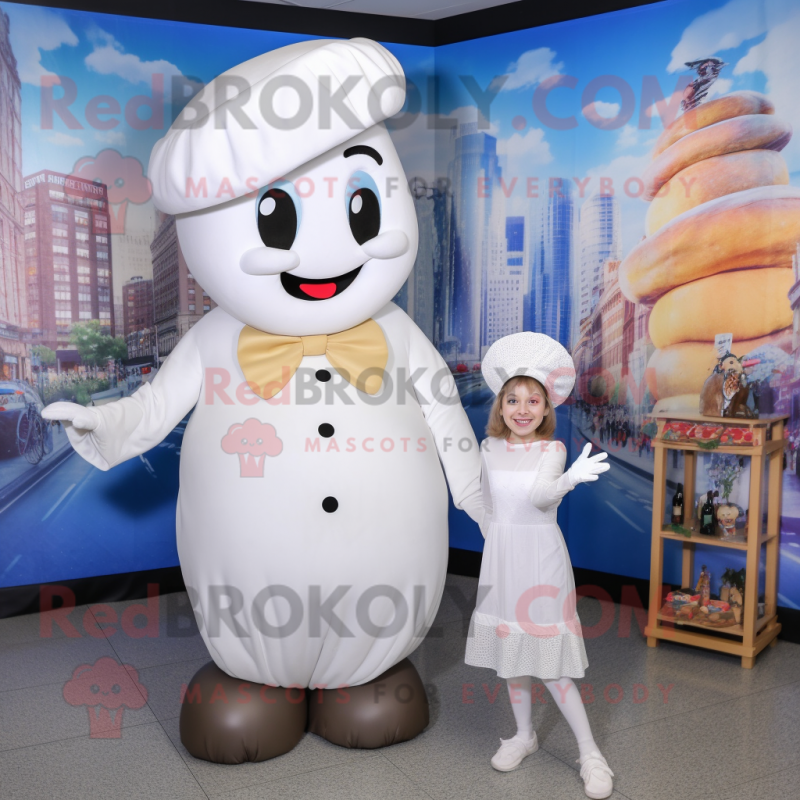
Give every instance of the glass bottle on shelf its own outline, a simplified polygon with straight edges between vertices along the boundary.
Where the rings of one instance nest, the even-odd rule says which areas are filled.
[[[700,533],[704,535],[714,535],[714,521],[715,519],[713,499],[713,493],[709,490],[707,493],[706,501],[703,505],[701,513],[701,524]]]
[[[700,594],[699,607],[707,606],[710,599],[710,574],[707,569],[707,565],[702,565],[701,571],[698,582],[696,586],[696,594]]]
[[[673,497],[672,506],[672,513],[671,520],[672,524],[682,525],[684,521],[684,508],[683,487],[683,483],[678,483],[676,491]]]

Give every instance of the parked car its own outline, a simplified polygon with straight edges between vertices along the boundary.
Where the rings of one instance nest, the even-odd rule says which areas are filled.
[[[0,385],[0,456],[19,456],[18,444],[20,428],[27,408],[31,403],[40,414],[44,405],[37,392],[24,382],[11,380],[1,380]],[[52,448],[52,433],[48,424],[46,430],[48,442]]]

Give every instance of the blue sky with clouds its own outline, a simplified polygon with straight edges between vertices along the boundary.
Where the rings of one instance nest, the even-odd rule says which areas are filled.
[[[653,76],[666,96],[673,92],[686,60],[715,54],[729,63],[714,91],[723,92],[744,88],[768,92],[781,115],[800,128],[800,105],[797,101],[800,70],[800,4],[795,0],[674,0],[638,8],[436,48],[388,44],[423,93],[423,110],[427,110],[427,76],[435,69],[440,78],[439,111],[465,121],[477,119],[475,104],[458,76],[469,75],[483,88],[497,75],[510,76],[491,106],[488,123],[496,136],[507,176],[534,176],[592,177],[585,190],[588,197],[604,175],[620,188],[627,177],[642,175],[654,140],[664,126],[656,114],[649,130],[640,126],[643,78]],[[124,107],[138,95],[152,95],[151,74],[183,76],[205,82],[241,61],[309,36],[142,19],[1,3],[10,18],[12,42],[23,84],[23,154],[25,175],[46,167],[67,172],[79,158],[111,146],[147,164],[151,147],[164,130],[133,130],[123,119],[117,127],[103,131],[88,127],[84,107],[96,95],[111,95]],[[619,76],[633,91],[634,113],[627,125],[600,131],[582,114],[582,92],[590,81],[604,75]],[[47,74],[62,74],[75,81],[78,95],[71,107],[83,129],[71,129],[56,117],[53,129],[42,130],[40,80]],[[433,161],[434,138],[424,118],[394,135],[409,174],[433,175],[447,166]],[[557,74],[575,77],[577,86],[552,91],[547,108],[556,116],[575,116],[579,124],[572,130],[555,130],[542,124],[532,107],[533,92],[541,80]],[[640,237],[646,203],[622,196],[625,252]],[[597,93],[597,114],[614,116],[620,104],[620,93],[609,86]],[[791,172],[800,172],[800,142],[797,138],[784,151]],[[511,199],[510,210],[518,214],[526,200],[522,197]],[[512,123],[519,116],[525,125],[517,130]]]
[[[152,74],[165,75],[167,99],[165,126],[169,126],[170,88],[173,76],[208,82],[218,74],[250,58],[285,45],[315,37],[301,35],[134,18],[6,3],[0,4],[11,20],[11,40],[22,84],[23,146],[23,169],[25,175],[47,168],[68,173],[79,157],[92,156],[107,146],[140,159],[146,166],[152,146],[164,133],[164,129],[133,130],[124,120],[124,108],[138,95],[152,96]],[[82,129],[70,128],[56,113],[52,128],[43,129],[41,78],[61,74],[76,83],[77,97],[69,107]],[[121,105],[120,124],[110,130],[96,130],[86,120],[86,104],[99,95],[111,96]],[[412,76],[432,71],[433,55],[429,48],[398,45],[389,45]],[[54,98],[63,96],[60,88],[54,88]],[[146,118],[150,112],[142,110],[139,115]]]
[[[650,128],[640,126],[640,112],[653,109],[641,98],[644,76],[653,76],[667,98],[675,90],[678,77],[689,74],[683,62],[715,54],[728,64],[710,95],[749,88],[769,94],[776,106],[776,114],[791,121],[796,131],[800,125],[800,104],[797,100],[800,83],[800,4],[794,0],[719,0],[712,2],[674,0],[641,7],[442,47],[436,51],[436,69],[442,80],[441,94],[443,110],[465,121],[476,119],[475,104],[459,77],[469,71],[483,89],[497,74],[510,76],[491,106],[490,131],[498,137],[498,148],[506,174],[519,177],[520,187],[527,175],[590,178],[585,190],[588,198],[601,176],[610,177],[618,190],[630,176],[640,176],[648,163],[653,142],[664,127],[659,115],[646,115]],[[590,123],[582,111],[582,92],[592,80],[608,75],[620,77],[632,90],[635,101],[633,117],[624,126],[602,131]],[[575,76],[575,88],[557,88],[548,96],[547,109],[558,117],[576,116],[578,124],[573,130],[553,130],[534,114],[532,100],[537,84],[552,75]],[[642,235],[646,203],[622,195],[623,252],[627,252]],[[597,93],[599,116],[614,116],[620,108],[620,92],[608,86]],[[800,170],[800,143],[796,137],[784,151],[791,173]],[[522,213],[523,198],[512,199],[513,213]],[[516,116],[525,118],[525,126],[518,131],[511,125]]]

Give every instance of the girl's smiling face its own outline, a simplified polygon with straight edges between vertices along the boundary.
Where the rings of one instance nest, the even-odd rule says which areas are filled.
[[[540,390],[536,388],[529,389],[524,382],[520,381],[503,395],[501,410],[503,419],[510,431],[509,441],[516,443],[522,443],[530,441],[536,438],[536,431],[549,411],[546,401]]]

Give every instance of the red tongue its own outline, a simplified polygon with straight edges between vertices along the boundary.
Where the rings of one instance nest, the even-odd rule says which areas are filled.
[[[333,296],[336,290],[336,283],[313,284],[301,283],[300,286],[301,291],[315,298],[321,299],[325,299]]]

